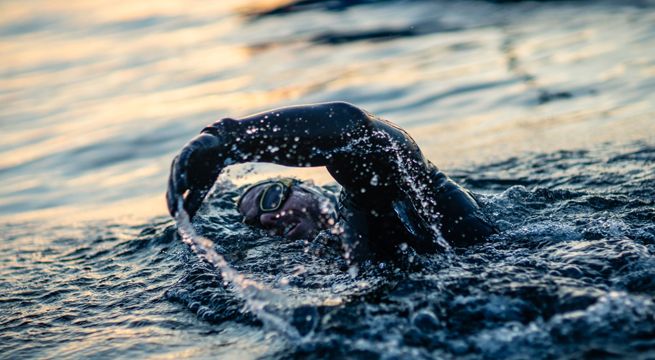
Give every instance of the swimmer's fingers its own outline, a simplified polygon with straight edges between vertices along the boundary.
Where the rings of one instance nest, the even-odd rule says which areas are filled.
[[[177,205],[176,201],[177,197],[175,193],[175,189],[173,181],[173,170],[175,162],[177,158],[177,156],[173,161],[171,165],[171,169],[169,175],[166,196],[167,207],[170,215],[175,218],[177,211]]]
[[[192,157],[194,150],[192,147],[186,146],[179,155],[174,158],[171,167],[167,192],[167,202],[169,211],[174,218],[177,212],[177,206],[178,199],[184,195],[187,190],[190,190],[188,180],[189,176],[188,171],[190,158]]]
[[[175,216],[178,210],[178,199],[184,197],[184,208],[189,212],[190,217],[197,211],[206,195],[218,176],[221,170],[220,163],[221,144],[218,138],[210,134],[200,134],[185,145],[180,153],[173,161],[170,174],[167,195],[167,205],[172,216]]]
[[[186,176],[182,177],[180,176],[182,169],[179,162],[180,160],[180,156],[176,156],[172,162],[168,182],[168,186],[166,196],[168,209],[171,216],[175,217],[177,213],[178,200],[184,193],[187,189],[186,182]]]

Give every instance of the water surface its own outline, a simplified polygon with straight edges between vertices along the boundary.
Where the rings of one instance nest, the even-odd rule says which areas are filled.
[[[655,14],[652,2],[525,2],[431,1],[173,2],[141,3],[37,1],[6,1],[0,4],[0,181],[0,231],[0,358],[68,357],[231,358],[343,357],[366,358],[510,358],[655,357],[655,210]],[[396,263],[364,265],[355,278],[340,255],[339,245],[325,238],[296,242],[269,236],[241,225],[231,199],[242,185],[274,174],[297,175],[330,186],[330,177],[322,169],[287,169],[270,165],[232,169],[195,222],[196,231],[215,242],[215,248],[241,274],[296,301],[286,304],[286,323],[307,336],[300,340],[287,338],[252,312],[219,273],[181,242],[165,209],[163,194],[170,161],[183,144],[208,123],[225,116],[239,116],[278,106],[333,100],[346,100],[406,127],[432,161],[483,198],[486,210],[503,231],[487,243],[450,254],[419,256],[407,248]]]

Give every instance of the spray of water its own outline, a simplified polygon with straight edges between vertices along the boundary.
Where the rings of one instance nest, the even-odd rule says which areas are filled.
[[[405,188],[411,198],[417,199],[421,206],[418,209],[426,219],[431,220],[429,227],[432,233],[433,241],[440,246],[445,253],[452,254],[452,248],[444,238],[440,230],[437,226],[440,220],[440,214],[430,210],[436,207],[435,200],[429,195],[429,189],[427,187],[431,185],[417,179],[417,175],[412,172],[410,167],[410,163],[416,160],[404,158],[401,154],[403,153],[398,142],[393,139],[387,132],[377,131],[375,135],[385,139],[389,142],[387,149],[392,154],[394,154],[394,160],[398,168],[401,172],[405,184]]]
[[[318,315],[315,307],[305,306],[289,308],[293,301],[287,297],[261,283],[247,278],[229,265],[223,256],[215,251],[212,241],[197,234],[191,223],[189,218],[183,207],[183,199],[179,198],[178,203],[179,212],[176,217],[178,231],[183,241],[202,259],[213,265],[221,274],[226,284],[230,286],[231,290],[245,301],[246,310],[258,317],[265,325],[292,340],[297,341],[305,340],[310,337],[317,324]],[[429,196],[428,185],[416,179],[418,175],[413,172],[411,164],[413,160],[402,156],[401,145],[384,132],[377,132],[373,135],[382,138],[388,144],[385,149],[395,155],[394,159],[405,183],[408,194],[422,205],[420,210],[426,219],[432,219],[435,214],[431,214],[428,209],[434,208],[434,200]],[[431,228],[434,241],[441,246],[446,252],[450,254],[451,248],[442,236],[438,228],[434,224]],[[342,150],[344,151],[356,146],[373,147],[368,137],[363,137],[354,141]],[[294,315],[300,308],[304,322],[300,327],[293,326]],[[349,272],[354,279],[357,275],[357,265],[352,263]],[[379,181],[374,174],[373,182]],[[434,223],[438,223],[438,219],[434,219]],[[332,224],[336,229],[338,225]],[[299,328],[303,329],[302,334]]]
[[[292,341],[300,341],[308,339],[312,334],[318,317],[316,309],[310,306],[292,308],[288,308],[288,304],[293,303],[287,297],[254,280],[247,278],[229,265],[223,256],[215,251],[212,241],[197,234],[191,223],[188,215],[183,207],[183,201],[180,197],[178,201],[178,212],[175,217],[177,228],[183,242],[191,247],[198,257],[212,264],[221,274],[223,279],[233,292],[244,300],[247,311],[252,313],[263,322],[265,326],[285,336]],[[303,314],[303,335],[292,323],[294,316],[300,310]]]

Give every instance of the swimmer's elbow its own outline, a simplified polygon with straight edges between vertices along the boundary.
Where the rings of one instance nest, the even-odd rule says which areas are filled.
[[[336,101],[324,104],[328,107],[329,111],[337,115],[337,119],[347,122],[348,126],[354,129],[369,129],[373,127],[373,121],[369,113],[362,109],[350,103],[342,101]]]
[[[202,129],[201,133],[208,133],[216,136],[223,135],[230,132],[230,131],[234,131],[234,127],[238,126],[238,121],[234,119],[230,118],[223,118],[217,121],[216,121]]]
[[[362,109],[350,103],[343,101],[332,101],[334,102],[329,102],[325,104],[335,111],[338,111],[344,113],[349,113],[353,115],[361,115],[365,113]]]

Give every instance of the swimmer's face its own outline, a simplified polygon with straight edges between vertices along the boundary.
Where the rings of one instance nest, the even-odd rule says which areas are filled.
[[[319,221],[319,200],[317,195],[304,190],[298,186],[293,186],[289,195],[280,208],[271,212],[261,212],[259,206],[259,200],[262,193],[267,186],[265,183],[252,189],[242,197],[238,211],[244,216],[244,223],[268,230],[271,235],[277,235],[286,237],[292,239],[309,239],[314,237],[321,229],[321,221]]]

